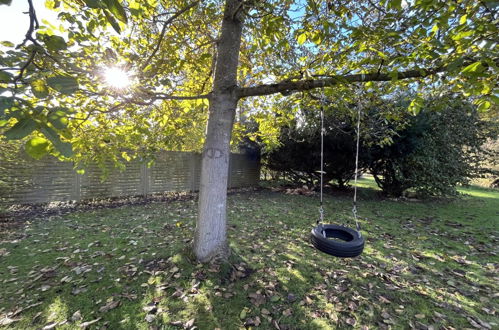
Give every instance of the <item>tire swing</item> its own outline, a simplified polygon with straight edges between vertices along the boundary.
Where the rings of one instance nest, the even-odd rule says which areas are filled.
[[[319,210],[320,216],[317,222],[317,226],[312,229],[311,234],[311,241],[315,248],[323,252],[333,256],[345,258],[350,258],[359,256],[363,251],[365,242],[360,230],[360,225],[357,218],[357,189],[359,148],[360,130],[360,117],[361,113],[359,108],[358,114],[356,138],[356,149],[354,187],[354,192],[352,212],[356,225],[356,230],[345,226],[330,224],[323,224],[324,218],[323,200],[324,148],[324,107],[321,103],[321,159],[320,182],[320,205]]]

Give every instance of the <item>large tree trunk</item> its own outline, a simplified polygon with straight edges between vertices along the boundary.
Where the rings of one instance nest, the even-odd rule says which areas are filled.
[[[217,259],[225,259],[228,255],[226,212],[228,173],[230,154],[230,143],[233,125],[238,99],[236,94],[237,82],[237,70],[239,59],[239,51],[242,33],[242,23],[240,11],[242,0],[227,0],[226,2],[217,53],[217,57],[212,94],[210,98],[209,114],[206,140],[203,151],[198,213],[194,245],[194,251],[198,261],[205,262]]]

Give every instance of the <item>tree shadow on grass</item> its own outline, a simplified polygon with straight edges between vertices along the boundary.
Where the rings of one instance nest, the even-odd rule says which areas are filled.
[[[54,276],[38,280],[35,287],[24,286],[26,305],[43,302],[19,314],[24,320],[12,324],[20,328],[39,328],[51,322],[69,320],[76,311],[80,310],[83,320],[57,325],[61,328],[76,328],[80,323],[102,318],[89,327],[170,329],[197,327],[201,329],[236,329],[248,327],[291,329],[324,329],[369,326],[378,328],[401,327],[427,328],[432,325],[445,329],[492,324],[497,304],[491,295],[496,292],[494,259],[488,250],[478,251],[482,243],[486,247],[495,243],[489,234],[475,241],[459,235],[463,230],[473,231],[473,223],[465,217],[451,220],[433,204],[370,200],[362,200],[362,222],[367,243],[364,253],[357,259],[339,259],[324,254],[312,248],[308,236],[317,216],[317,198],[264,192],[233,195],[229,201],[229,235],[234,254],[228,266],[202,265],[192,260],[187,251],[193,223],[184,219],[194,215],[193,204],[176,204],[165,210],[151,206],[146,209],[126,208],[109,218],[110,211],[98,211],[95,219],[72,218],[68,221],[57,220],[40,234],[47,242],[34,242],[34,236],[19,244],[19,250],[9,251],[27,263],[25,267],[20,264],[17,273],[29,273],[34,263],[39,262],[35,270],[39,272],[51,262],[58,264]],[[331,217],[351,221],[348,199],[326,197],[325,209]],[[77,277],[74,268],[91,264],[92,271]],[[44,254],[29,253],[50,248],[52,254],[45,261],[39,258]],[[14,295],[16,288],[9,285],[5,294]],[[70,263],[58,258],[67,256],[69,250]],[[31,319],[41,312],[36,323],[31,324]],[[87,292],[73,293],[75,289],[86,288]],[[43,284],[52,286],[46,291],[40,289]],[[450,203],[449,208],[467,207]],[[98,239],[103,246],[94,245]],[[73,279],[61,281],[68,275]],[[96,271],[105,266],[103,273]],[[75,249],[88,251],[75,253]]]

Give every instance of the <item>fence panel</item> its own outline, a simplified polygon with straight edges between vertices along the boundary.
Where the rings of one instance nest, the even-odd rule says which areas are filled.
[[[38,161],[33,160],[22,154],[17,160],[8,162],[0,159],[1,165],[4,170],[0,175],[0,204],[18,204],[41,203],[56,201],[82,200],[96,198],[145,195],[165,192],[188,191],[195,191],[199,189],[201,162],[201,157],[200,153],[170,152],[165,151],[157,154],[155,163],[149,168],[137,159],[126,164],[126,169],[122,171],[108,167],[109,173],[106,178],[102,181],[102,169],[95,165],[91,165],[85,169],[85,175],[77,174],[72,163],[59,161],[51,156]],[[260,165],[258,160],[249,159],[245,154],[231,154],[230,161],[229,188],[257,185],[260,177]]]

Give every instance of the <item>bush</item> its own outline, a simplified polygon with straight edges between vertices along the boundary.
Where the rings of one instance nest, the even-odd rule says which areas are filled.
[[[285,127],[281,130],[280,141],[281,146],[264,155],[265,164],[268,169],[279,172],[296,183],[316,184],[320,178],[320,166],[321,162],[320,153],[320,118],[317,112],[307,114],[307,121],[299,126],[296,122],[292,125]],[[354,174],[355,170],[355,132],[350,119],[347,115],[337,114],[333,115],[326,115],[325,120],[324,153],[324,182],[329,182],[333,180],[341,189],[345,187]]]
[[[398,197],[408,190],[413,190],[422,195],[456,195],[456,185],[467,185],[471,179],[482,176],[489,172],[485,167],[488,161],[494,157],[494,153],[484,148],[486,141],[497,138],[497,125],[492,121],[481,120],[471,103],[449,96],[437,99],[427,100],[426,107],[416,115],[400,111],[403,106],[398,102],[379,99],[363,111],[361,134],[360,169],[368,169],[385,195]],[[304,113],[301,124],[296,123],[281,130],[280,147],[264,155],[264,161],[268,169],[282,174],[296,183],[316,184],[320,176],[320,118],[317,110]],[[324,155],[325,182],[333,181],[340,187],[344,188],[355,173],[355,133],[354,124],[349,114],[330,110],[325,120]]]
[[[392,144],[388,146],[372,146],[367,153],[367,166],[378,184],[386,195],[395,196],[400,196],[408,189],[413,189],[420,194],[429,195],[451,195],[456,193],[456,186],[468,184],[471,179],[483,175],[486,171],[483,167],[484,162],[492,156],[482,147],[488,139],[498,135],[495,125],[481,120],[471,104],[455,98],[446,97],[428,102],[428,106],[417,115],[407,118],[408,124],[404,129],[399,131]]]

